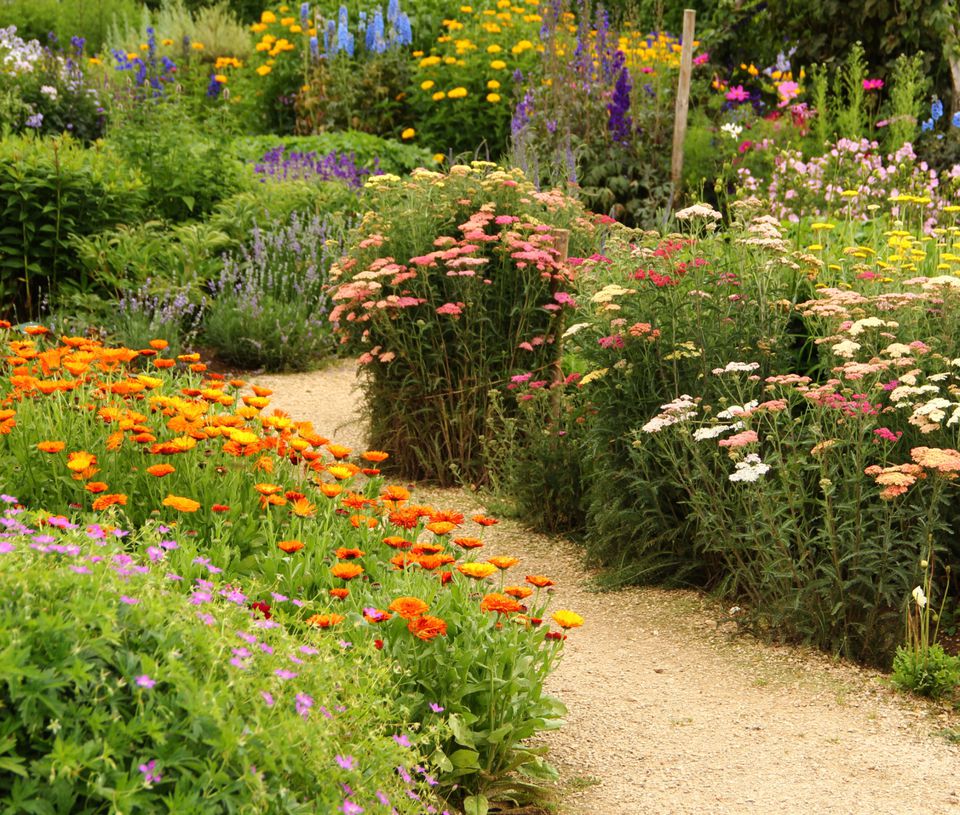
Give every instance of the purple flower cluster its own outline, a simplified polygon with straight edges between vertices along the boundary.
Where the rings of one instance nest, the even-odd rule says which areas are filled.
[[[314,151],[308,152],[291,152],[287,155],[285,146],[281,144],[267,152],[252,166],[261,184],[270,181],[304,180],[313,181],[339,181],[351,188],[360,189],[369,176],[381,174],[378,158],[371,168],[357,166],[355,154],[332,152],[321,155]]]
[[[631,85],[629,71],[625,65],[620,71],[611,100],[607,107],[609,116],[608,127],[614,141],[623,144],[629,143],[633,130],[633,123],[632,118],[629,114]],[[622,58],[622,53],[618,51],[617,55]]]

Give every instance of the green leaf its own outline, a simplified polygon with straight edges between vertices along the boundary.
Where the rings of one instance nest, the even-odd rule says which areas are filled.
[[[449,758],[452,765],[458,769],[472,769],[480,770],[479,759],[479,754],[476,750],[464,749],[459,749],[452,753]]]
[[[485,796],[481,795],[467,796],[463,802],[463,808],[465,815],[487,815],[489,808],[489,803]]]

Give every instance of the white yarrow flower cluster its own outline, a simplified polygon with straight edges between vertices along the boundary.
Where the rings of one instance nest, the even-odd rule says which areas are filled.
[[[762,462],[758,454],[750,453],[743,460],[735,464],[735,471],[729,475],[730,482],[755,482],[770,470],[770,466]]]
[[[641,429],[646,433],[654,433],[672,425],[686,421],[696,416],[696,404],[691,396],[684,394],[673,401],[661,406],[661,413],[649,420]]]
[[[732,419],[738,416],[748,414],[760,405],[758,400],[752,400],[739,407],[734,405],[717,414],[717,418],[725,420]]]
[[[689,220],[695,218],[702,218],[706,220],[718,221],[722,219],[722,215],[708,204],[698,203],[677,212],[675,216],[677,220]]]
[[[724,425],[718,424],[700,428],[693,433],[693,439],[697,441],[707,440],[716,438],[728,431],[742,429],[744,425],[741,421],[734,424]]]
[[[712,370],[712,374],[719,376],[726,373],[739,372],[748,372],[756,370],[761,366],[756,362],[751,362],[747,363],[734,361],[729,363],[724,368],[716,368]]]

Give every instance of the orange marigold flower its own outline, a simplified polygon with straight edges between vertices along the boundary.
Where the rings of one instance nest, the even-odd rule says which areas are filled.
[[[383,451],[375,450],[368,450],[361,453],[361,458],[372,463],[381,463],[389,457],[389,454]]]
[[[437,554],[431,555],[416,556],[416,562],[424,569],[430,571],[450,563],[455,562],[455,558],[447,554]]]
[[[274,495],[282,492],[282,487],[278,485],[267,483],[257,483],[254,487],[257,492],[264,496]]]
[[[286,498],[281,495],[274,494],[274,495],[261,496],[260,501],[260,506],[264,509],[269,506],[283,506],[288,503]]]
[[[344,560],[350,560],[364,556],[365,552],[357,548],[347,548],[341,547],[336,550],[334,554],[337,559]]]
[[[146,472],[151,475],[159,478],[170,474],[176,471],[172,465],[165,463],[153,465],[146,468]]]
[[[434,543],[418,543],[412,548],[411,553],[417,555],[430,554],[434,554],[445,551],[442,544]]]
[[[329,444],[325,447],[335,459],[340,460],[349,456],[353,449],[342,445],[334,444]]]
[[[335,577],[346,580],[352,579],[358,576],[364,572],[363,567],[358,564],[352,563],[336,563],[330,570],[331,574]]]
[[[425,615],[409,621],[407,628],[416,638],[426,641],[431,640],[438,636],[447,634],[447,624],[440,618]]]
[[[408,553],[401,552],[391,558],[389,562],[397,569],[403,569],[412,563],[416,563],[416,558],[407,554]]]
[[[89,492],[96,494],[105,492],[109,488],[107,482],[91,481],[85,485],[85,489]]]
[[[158,350],[163,350],[167,348],[169,344],[166,340],[162,339],[151,339],[148,344],[152,349]]]
[[[341,504],[345,507],[352,509],[362,509],[367,506],[372,506],[376,504],[374,500],[366,498],[359,494],[351,491],[347,493],[341,501]]]
[[[508,556],[495,556],[488,558],[488,561],[499,569],[504,570],[511,568],[520,562],[519,558]]]
[[[375,528],[379,522],[377,518],[361,514],[355,514],[350,516],[349,521],[354,528],[358,528],[365,526],[370,529]]]
[[[404,487],[396,485],[388,485],[381,491],[380,496],[384,501],[401,502],[408,500],[411,494],[409,490]]]
[[[380,475],[381,471],[380,469],[372,468],[363,468],[359,471],[368,477],[372,477]]]
[[[479,580],[489,577],[497,571],[496,567],[489,563],[471,562],[459,564],[457,570],[468,577]]]
[[[483,546],[482,541],[478,538],[465,538],[457,538],[453,539],[454,543],[462,548],[467,549],[479,548]]]
[[[163,499],[162,504],[182,512],[196,512],[200,507],[200,503],[194,500],[184,497],[169,494]]]
[[[349,589],[343,588],[333,588],[328,591],[331,597],[342,600],[346,598],[350,594]]]
[[[213,504],[211,507],[211,511],[217,513],[224,513],[230,511],[229,505],[217,504]]]
[[[494,518],[478,514],[473,516],[472,515],[472,520],[482,526],[491,526],[499,523],[499,520]]]
[[[458,526],[464,523],[464,515],[459,512],[451,510],[432,510],[429,514],[431,523],[444,522],[453,524]]]
[[[40,451],[48,453],[57,453],[63,451],[66,445],[64,441],[42,441],[37,444],[37,447]]]
[[[84,451],[76,451],[68,454],[67,466],[71,471],[79,473],[95,465],[97,461],[96,456]]]
[[[49,329],[43,326],[37,325],[30,325],[32,326],[27,326],[23,329],[25,333],[32,336],[36,336],[43,335],[49,333]]]
[[[384,543],[392,548],[401,550],[408,549],[412,546],[412,542],[408,541],[400,536],[389,536],[383,539]]]
[[[512,613],[523,611],[524,607],[513,598],[504,594],[496,593],[492,593],[484,596],[480,605],[481,610],[485,612]]]
[[[321,483],[319,487],[322,493],[329,498],[334,498],[342,492],[343,488],[340,484]]]
[[[542,575],[529,575],[525,578],[528,583],[539,588],[554,586],[554,581]]]
[[[289,540],[283,540],[278,543],[278,548],[285,553],[290,554],[297,552],[304,548],[304,544],[300,540],[293,539]]]
[[[262,397],[273,395],[273,391],[271,389],[253,385],[251,387],[255,395]]]
[[[426,529],[430,531],[436,535],[441,536],[448,534],[457,528],[457,524],[447,521],[432,521],[426,525]]]
[[[124,494],[105,494],[97,498],[93,503],[92,508],[95,510],[101,510],[113,505],[125,506],[127,503],[127,496]]]
[[[424,614],[429,608],[428,604],[419,598],[407,596],[403,596],[396,599],[388,606],[389,610],[395,613],[405,619],[411,620]]]
[[[390,523],[401,528],[409,530],[415,528],[419,522],[420,514],[414,506],[394,510],[389,514],[388,519]]]
[[[163,358],[155,358],[153,361],[153,365],[158,368],[162,369],[166,369],[171,368],[175,366],[175,360],[171,359]]]
[[[559,610],[552,614],[552,619],[560,626],[565,629],[569,629],[582,626],[584,622],[583,617],[574,612],[566,610]]]
[[[505,593],[520,600],[527,598],[533,593],[533,589],[525,586],[509,586],[504,589]]]
[[[299,517],[312,517],[316,515],[317,510],[317,506],[304,497],[302,497],[293,501],[291,505],[291,510],[293,514]]]
[[[328,614],[315,614],[305,620],[306,624],[325,629],[340,623],[345,619],[343,615],[332,613]]]

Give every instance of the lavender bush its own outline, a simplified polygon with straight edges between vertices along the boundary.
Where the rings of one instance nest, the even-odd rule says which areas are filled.
[[[351,188],[359,190],[370,175],[380,174],[379,162],[376,158],[371,168],[358,166],[354,153],[342,153],[334,151],[324,154],[320,154],[314,151],[302,152],[296,151],[286,152],[285,145],[280,144],[265,153],[252,167],[258,181],[265,183],[270,181],[281,182],[291,180],[318,181],[339,181]]]
[[[198,303],[193,301],[185,290],[171,289],[161,281],[147,279],[141,287],[122,295],[117,303],[113,321],[105,327],[116,342],[131,348],[146,348],[151,339],[163,339],[168,342],[173,353],[178,353],[191,349],[198,334],[205,304],[205,299]]]
[[[287,222],[278,222],[266,228],[254,227],[250,243],[239,256],[226,256],[220,277],[208,284],[214,299],[207,310],[204,325],[204,338],[224,361],[244,368],[280,371],[309,369],[321,357],[332,352],[335,346],[328,317],[329,309],[327,291],[330,265],[340,255],[342,228],[329,219],[305,218],[295,212]]]

